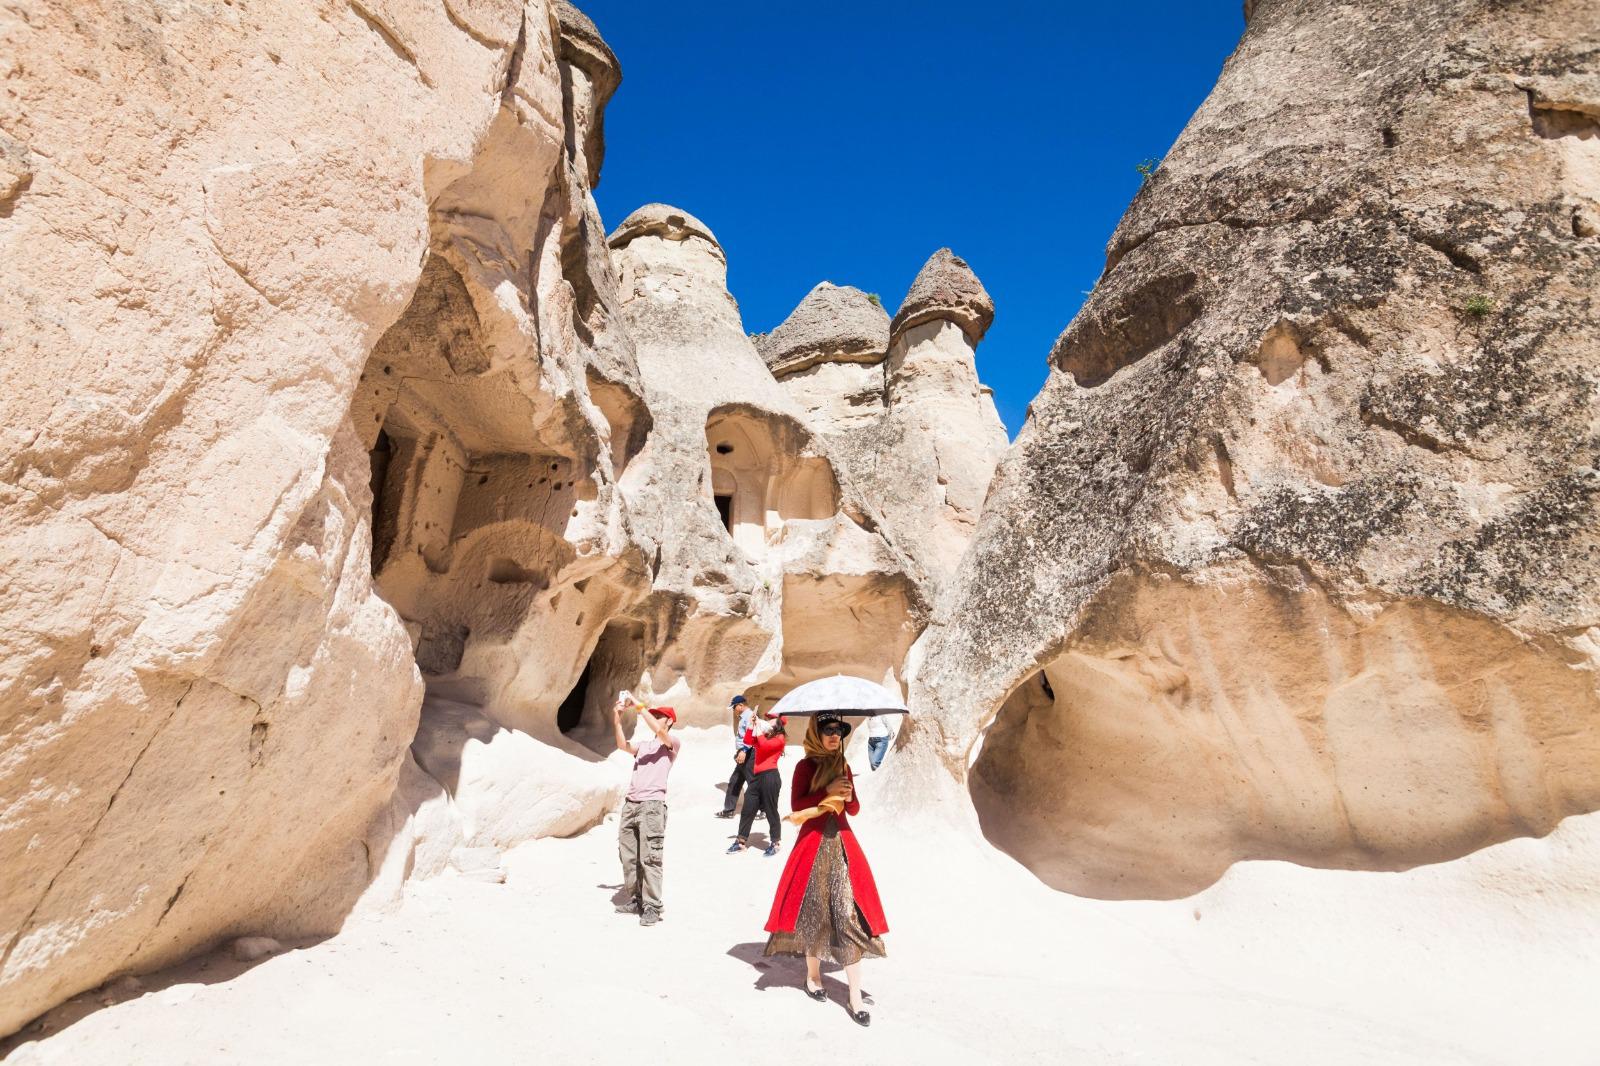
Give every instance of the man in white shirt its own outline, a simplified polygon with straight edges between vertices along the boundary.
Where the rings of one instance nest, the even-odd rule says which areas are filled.
[[[867,730],[870,766],[874,772],[878,769],[888,749],[892,734],[887,721],[887,717],[882,715],[873,715],[868,717]]]

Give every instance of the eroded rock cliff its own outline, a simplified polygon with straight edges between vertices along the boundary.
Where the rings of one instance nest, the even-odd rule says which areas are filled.
[[[757,339],[764,359],[857,485],[863,497],[884,522],[886,535],[915,562],[927,597],[933,599],[972,538],[993,472],[1009,441],[988,388],[978,381],[974,350],[994,318],[993,301],[965,261],[942,248],[922,266],[892,322],[874,298],[853,288],[820,283],[776,330]]]
[[[657,569],[652,593],[631,622],[644,634],[628,680],[704,721],[724,721],[728,697],[743,689],[762,700],[824,673],[848,672],[897,684],[899,667],[927,612],[911,562],[879,531],[870,506],[832,459],[827,440],[808,424],[800,407],[779,384],[744,331],[736,303],[726,289],[726,256],[708,227],[684,211],[660,204],[646,206],[624,220],[610,238],[621,280],[624,306],[655,425],[649,443],[624,480],[643,542],[652,546]]]
[[[297,10],[15,4],[1,13],[0,158],[0,306],[5,307],[0,536],[0,869],[0,1032],[115,974],[153,969],[233,935],[315,935],[441,871],[495,881],[504,848],[593,826],[618,801],[627,763],[612,756],[607,706],[620,687],[678,706],[685,724],[719,722],[734,690],[765,698],[835,670],[898,683],[915,669],[913,726],[872,786],[884,806],[963,813],[1052,886],[1101,897],[1179,896],[1202,888],[1243,857],[1378,870],[1448,859],[1600,807],[1596,338],[1600,333],[1600,73],[1593,6],[1253,2],[1249,30],[1218,86],[1112,236],[1104,279],[1051,353],[1052,375],[991,486],[1006,437],[973,362],[994,306],[968,265],[945,248],[925,264],[893,319],[867,293],[823,283],[770,336],[747,338],[712,229],[684,210],[652,203],[606,234],[591,194],[604,152],[603,113],[622,73],[596,27],[566,0],[371,0]]]
[[[1600,16],[1592,4],[1557,2],[1527,8],[1455,3],[1322,5],[1261,0],[1220,81],[1112,235],[1104,277],[1051,354],[1052,374],[997,477],[972,550],[918,649],[916,759],[900,763],[905,776],[969,782],[987,834],[1056,887],[1100,896],[1180,896],[1209,884],[1235,859],[1273,857],[1314,865],[1390,870],[1454,857],[1509,836],[1546,833],[1564,816],[1600,808],[1600,602],[1597,598],[1597,290],[1600,250],[1590,219],[1600,196],[1597,54]]]
[[[230,936],[332,933],[354,908],[386,905],[406,879],[448,871],[495,880],[501,851],[536,836],[581,832],[615,806],[627,771],[610,738],[608,706],[620,687],[679,705],[684,722],[720,721],[734,690],[770,697],[821,673],[845,670],[893,683],[930,607],[922,573],[745,336],[715,236],[687,212],[650,204],[607,237],[592,196],[604,151],[603,116],[621,69],[593,22],[564,0],[362,2],[264,13],[126,4],[66,10],[26,4],[0,15],[11,78],[0,119],[0,229],[7,344],[0,552],[9,597],[0,649],[0,1032],[108,976],[156,968]],[[874,307],[871,361],[881,364],[889,342],[886,315]]]
[[[609,88],[597,62],[572,70],[575,44],[543,1],[469,4],[381,3],[277,8],[25,5],[0,15],[10,77],[3,118],[8,174],[0,220],[5,262],[4,515],[0,519],[8,618],[0,643],[0,866],[0,1031],[118,971],[153,968],[235,932],[302,935],[335,930],[394,848],[410,854],[390,806],[402,770],[425,785],[406,753],[416,731],[423,671],[529,726],[554,712],[606,614],[649,585],[625,535],[613,475],[645,424],[631,349],[607,323],[611,270],[587,184],[598,164],[599,109]],[[592,614],[587,630],[548,605],[583,579],[563,609]],[[567,661],[538,673],[527,647]]]

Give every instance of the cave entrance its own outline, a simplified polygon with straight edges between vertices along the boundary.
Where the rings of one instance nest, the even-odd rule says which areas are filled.
[[[384,429],[380,428],[376,441],[369,452],[370,468],[370,487],[373,503],[372,507],[374,520],[382,510],[381,503],[384,498],[385,487],[393,454],[392,440]],[[375,577],[380,570],[382,559],[379,552],[380,539],[374,527],[371,540],[371,572]]]
[[[602,631],[573,687],[562,700],[557,711],[556,724],[560,734],[602,756],[609,754],[614,748],[609,708],[623,689],[639,690],[644,684],[643,652],[645,629],[643,624],[632,619],[618,618],[608,623]],[[632,730],[632,720],[624,719],[624,730]]]
[[[595,656],[591,656],[574,687],[561,704],[557,713],[557,729],[563,734],[569,734],[583,723],[584,713],[594,672]]]
[[[824,520],[837,512],[840,500],[838,487],[830,463],[821,455],[807,454],[812,446],[806,432],[791,420],[774,419],[740,407],[713,410],[706,423],[711,496],[724,527],[751,559],[763,555],[768,537],[788,519]]]

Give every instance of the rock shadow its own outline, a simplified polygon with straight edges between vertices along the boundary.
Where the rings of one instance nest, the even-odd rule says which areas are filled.
[[[1177,899],[1205,890],[1241,860],[1279,860],[1322,869],[1397,871],[1453,860],[1510,838],[1544,836],[1565,817],[1600,809],[1600,784],[1591,772],[1600,751],[1596,696],[1578,653],[1552,639],[1531,637],[1472,614],[1425,600],[1399,601],[1369,616],[1353,614],[1319,590],[1253,586],[1199,586],[1127,576],[1088,609],[1074,644],[1051,655],[1007,696],[983,737],[967,779],[984,836],[1056,890],[1101,899]]]
[[[102,1010],[185,986],[218,984],[233,980],[256,967],[297,951],[313,947],[330,939],[331,935],[280,941],[282,948],[260,958],[244,961],[234,958],[226,948],[235,938],[228,938],[204,953],[190,957],[168,968],[137,976],[120,976],[71,998],[39,1016],[14,1033],[0,1040],[0,1061],[6,1060],[21,1048],[58,1035]]]

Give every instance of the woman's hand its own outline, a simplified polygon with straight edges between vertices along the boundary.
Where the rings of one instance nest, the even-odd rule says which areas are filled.
[[[827,793],[830,797],[837,797],[847,802],[852,798],[853,788],[851,782],[846,778],[841,777],[828,786]]]

